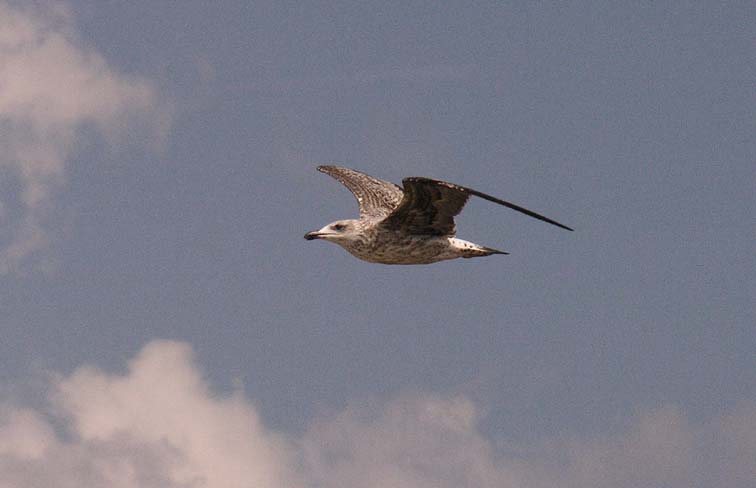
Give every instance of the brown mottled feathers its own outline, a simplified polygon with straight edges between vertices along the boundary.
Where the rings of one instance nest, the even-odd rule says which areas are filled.
[[[471,195],[496,203],[567,230],[574,230],[551,219],[519,206],[472,189],[450,183],[422,177],[410,177],[403,180],[404,190],[404,199],[391,215],[386,218],[382,224],[388,228],[396,230],[402,230],[411,234],[440,235],[455,236],[455,228],[454,217],[458,215]]]
[[[400,230],[409,234],[422,235],[454,236],[456,231],[454,217],[459,214],[469,198],[469,194],[450,184],[425,178],[413,177],[403,179],[404,197],[399,205],[381,224],[385,228],[393,230]]]
[[[378,226],[391,230],[400,231],[409,235],[454,236],[456,231],[454,217],[458,215],[471,195],[496,203],[564,229],[572,231],[569,227],[517,205],[471,189],[447,182],[421,177],[411,177],[403,179],[403,189],[393,184],[350,169],[332,166],[319,166],[318,170],[330,175],[346,186],[355,196],[359,202],[361,219],[367,218],[382,220]]]
[[[318,166],[318,170],[336,179],[348,188],[354,195],[358,202],[361,219],[381,220],[388,216],[399,204],[403,196],[402,188],[394,184],[351,169],[334,166]]]

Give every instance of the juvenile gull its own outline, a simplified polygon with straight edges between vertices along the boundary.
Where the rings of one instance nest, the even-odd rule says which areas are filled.
[[[476,244],[456,238],[454,217],[458,215],[471,195],[485,199],[570,231],[573,229],[527,209],[466,187],[422,177],[403,178],[403,188],[391,183],[348,168],[333,166],[318,166],[318,170],[338,180],[352,192],[358,201],[360,218],[336,221],[317,231],[307,233],[304,238],[308,240],[322,239],[336,243],[358,258],[370,262],[386,264],[425,264],[457,258],[468,258],[508,253]]]

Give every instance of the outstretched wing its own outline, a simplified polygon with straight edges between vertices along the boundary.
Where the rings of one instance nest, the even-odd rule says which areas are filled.
[[[339,181],[353,193],[359,205],[360,218],[381,220],[388,216],[399,204],[403,197],[403,190],[398,186],[390,182],[378,179],[358,171],[336,166],[318,166],[318,171],[325,173]]]
[[[454,217],[458,215],[471,195],[476,196],[507,207],[532,217],[571,231],[572,229],[546,217],[514,204],[471,189],[450,183],[421,177],[412,177],[403,179],[404,191],[404,197],[399,205],[381,224],[387,228],[413,234],[454,236],[456,231]]]

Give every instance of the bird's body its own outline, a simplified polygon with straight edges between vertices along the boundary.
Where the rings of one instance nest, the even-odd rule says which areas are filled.
[[[381,232],[374,228],[364,231],[363,238],[345,242],[341,245],[354,256],[365,261],[384,264],[428,264],[440,261],[463,257],[468,258],[493,254],[506,254],[503,252],[483,247],[454,237],[409,235],[394,231]]]
[[[467,258],[508,253],[476,244],[456,238],[454,219],[471,195],[477,196],[513,209],[568,230],[572,229],[526,209],[468,188],[441,181],[416,177],[403,179],[403,188],[393,184],[350,169],[333,166],[321,166],[317,169],[335,178],[347,187],[357,198],[360,209],[360,219],[336,221],[315,232],[304,235],[307,240],[322,239],[337,243],[356,257],[369,262],[388,264],[426,264],[457,258]]]

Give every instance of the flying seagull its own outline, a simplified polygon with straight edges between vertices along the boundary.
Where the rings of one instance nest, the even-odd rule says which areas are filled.
[[[457,258],[468,258],[508,253],[456,238],[454,217],[458,215],[471,195],[485,199],[570,231],[569,227],[527,209],[466,187],[422,177],[404,177],[402,187],[351,169],[334,166],[318,166],[318,170],[338,180],[352,192],[358,201],[360,218],[333,222],[319,230],[304,234],[307,240],[322,239],[336,243],[358,258],[370,262],[386,264],[426,264]]]

